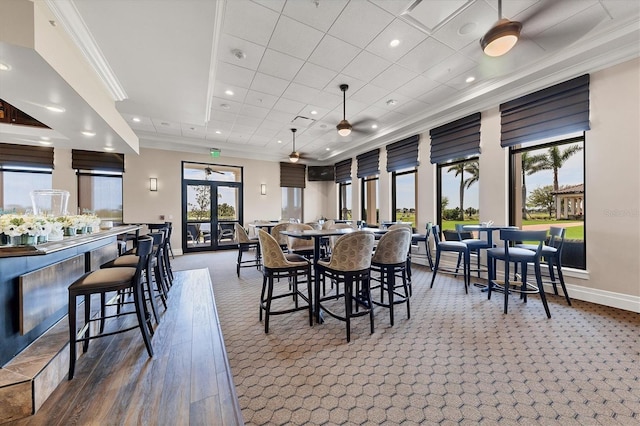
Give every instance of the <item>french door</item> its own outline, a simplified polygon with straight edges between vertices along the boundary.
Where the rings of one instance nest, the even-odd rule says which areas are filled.
[[[199,180],[183,180],[183,252],[189,252],[213,250],[238,247],[235,232],[235,223],[242,223],[242,184],[238,182],[211,182]]]

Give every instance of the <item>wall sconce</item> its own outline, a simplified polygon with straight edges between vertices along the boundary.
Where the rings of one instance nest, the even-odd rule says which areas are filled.
[[[157,191],[157,178],[150,178],[149,183],[149,187],[150,191],[154,191],[153,192]]]
[[[266,188],[266,184],[261,184],[261,188],[260,193],[262,195],[266,195],[267,193]]]

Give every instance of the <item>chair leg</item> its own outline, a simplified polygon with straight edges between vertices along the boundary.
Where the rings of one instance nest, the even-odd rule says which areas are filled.
[[[90,328],[89,322],[91,315],[91,295],[85,295],[84,300],[84,317],[85,331],[83,335],[84,340],[83,343],[83,354],[88,350],[89,342],[88,338],[90,335]],[[101,294],[101,299],[104,299],[104,293]],[[105,321],[102,318],[101,321]],[[102,305],[104,308],[104,303]]]
[[[504,314],[507,314],[508,310],[508,305],[509,287],[509,263],[505,261],[505,266],[504,287]]]
[[[534,266],[535,270],[536,279],[541,299],[548,319],[552,317],[551,316],[544,289],[541,276],[540,265],[537,261]]]
[[[352,301],[353,280],[352,276],[345,279],[345,285],[344,289],[345,295],[344,297],[345,301],[345,312],[346,332],[347,342],[350,342],[350,331],[352,310],[352,306],[353,300]]]
[[[265,295],[267,284],[267,276],[263,274],[263,281],[260,299],[259,319],[261,323],[263,316],[263,309],[265,301]]]
[[[76,358],[77,357],[76,350],[76,337],[77,333],[76,314],[77,307],[75,294],[69,293],[68,308],[69,336],[69,352],[70,350],[69,359],[69,363],[68,380],[72,380],[74,375]]]
[[[548,257],[550,258],[544,259],[547,261],[549,272],[550,280],[553,287],[554,293],[556,295],[560,294],[558,292],[554,271],[553,268],[553,257]]]
[[[430,286],[430,288],[432,288],[436,277],[439,265],[441,252],[438,249],[436,252],[436,259],[434,267],[432,271],[432,278]]]
[[[240,244],[238,248],[237,267],[237,276],[240,277],[240,270],[242,259],[242,255],[243,249],[241,245]]]
[[[385,267],[387,268],[382,268],[384,272],[386,269],[386,279],[385,279],[387,287],[388,300],[390,312],[390,323],[392,327],[394,324],[394,290],[395,276],[393,268]]]
[[[313,309],[312,304],[313,300],[312,295],[313,291],[311,266],[309,265],[306,269],[307,293],[308,303],[309,325],[313,327]]]
[[[142,292],[142,287],[141,283],[137,283],[134,287],[134,297],[135,309],[141,334],[147,350],[149,357],[153,357],[153,350],[150,339],[148,328],[152,330],[150,319],[145,313],[145,309],[144,296]]]
[[[374,324],[373,305],[371,295],[370,280],[370,276],[371,275],[367,274],[363,281],[363,285],[365,288],[365,293],[367,297],[367,301],[369,309],[370,329],[370,333],[373,334],[374,332]]]
[[[271,303],[273,295],[273,277],[269,275],[268,280],[268,284],[267,297],[265,313],[265,334],[268,334],[269,328],[269,319],[270,315]]]
[[[470,284],[470,273],[471,269],[470,264],[470,253],[468,249],[464,254],[464,278],[465,294],[468,294],[468,288]]]
[[[556,266],[559,279],[566,300],[569,306],[571,306],[571,302],[565,283],[563,276],[562,271],[560,260],[559,257],[556,261],[555,266]]]

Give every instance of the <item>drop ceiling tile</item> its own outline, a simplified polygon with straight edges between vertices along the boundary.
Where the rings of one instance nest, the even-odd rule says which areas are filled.
[[[418,73],[412,71],[399,65],[395,64],[384,71],[371,81],[371,83],[380,87],[390,90],[394,90],[412,80],[418,76]]]
[[[172,122],[167,120],[155,119],[151,119],[155,127],[157,132],[162,134],[177,135],[181,135],[181,127],[180,123],[176,122]]]
[[[399,103],[398,107],[393,110],[393,111],[410,116],[419,114],[424,113],[429,106],[427,103],[420,101],[412,99],[407,99],[404,101]],[[397,93],[396,96],[400,96]]]
[[[258,44],[263,44],[268,41],[275,27],[279,17],[279,14],[268,8],[247,0],[235,0],[226,3],[223,32]]]
[[[372,3],[385,10],[391,14],[395,16],[399,16],[409,8],[416,0],[368,0]]]
[[[309,58],[309,61],[313,63],[330,69],[336,71],[341,71],[347,64],[353,60],[360,51],[361,50],[352,45],[326,34],[313,53]]]
[[[310,104],[307,104],[300,112],[299,114],[317,121],[322,119],[322,118],[331,111],[329,109]],[[312,111],[316,111],[316,114],[313,114]]]
[[[213,111],[221,111],[233,113],[238,113],[242,107],[242,103],[234,100],[223,98],[219,98],[215,97],[212,99],[212,103],[211,107]]]
[[[231,123],[235,122],[236,117],[237,113],[230,112],[225,110],[218,110],[212,109],[211,114],[211,120],[213,121],[217,121]]]
[[[324,32],[327,31],[344,8],[349,0],[332,0],[319,2],[316,4],[312,1],[288,1],[283,11],[283,14],[305,24]]]
[[[255,71],[224,62],[219,62],[216,71],[216,85],[223,83],[245,88],[249,88],[254,77]]]
[[[238,66],[256,71],[265,51],[265,47],[237,37],[227,34],[222,34],[220,40],[220,44],[217,50],[217,61],[226,62]],[[239,50],[244,54],[245,58],[239,58],[232,52],[235,50]]]
[[[344,69],[342,72],[347,75],[363,81],[370,81],[393,64],[389,61],[371,53],[363,50]]]
[[[198,139],[205,139],[206,135],[206,129],[204,126],[200,126],[185,124],[181,124],[181,133],[183,137],[186,137]]]
[[[419,100],[428,104],[433,105],[453,99],[458,94],[457,90],[453,88],[443,84],[419,97],[418,101]]]
[[[602,5],[611,16],[615,19],[620,19],[631,16],[638,16],[640,13],[640,2],[634,1],[605,0],[604,0],[600,0]]]
[[[211,120],[207,125],[207,133],[211,133],[211,132],[215,133],[217,131],[223,132],[227,132],[231,130],[233,126],[233,122],[218,120]],[[235,115],[234,118],[235,120]]]
[[[403,106],[414,100],[412,98],[402,95],[396,92],[390,93],[386,96],[372,105],[388,111],[393,111],[400,112]],[[394,100],[395,104],[390,101]]]
[[[390,61],[395,62],[418,45],[420,43],[427,38],[427,35],[400,19],[396,19],[367,45],[366,50]],[[400,40],[400,44],[395,47],[390,47],[390,42],[395,39]]]
[[[442,62],[434,66],[424,73],[424,76],[441,83],[445,83],[455,77],[465,73],[474,68],[477,64],[460,53],[456,53]]]
[[[260,4],[273,10],[279,13],[281,12],[286,2],[286,0],[252,0],[256,3]]]
[[[362,1],[351,1],[345,8],[329,30],[329,34],[353,45],[363,48],[378,34],[388,25],[393,21],[394,16],[371,3]]]
[[[407,12],[404,16],[426,31],[429,35],[434,32],[463,9],[471,4],[473,0],[426,0],[418,3],[411,11]]]
[[[282,15],[269,42],[269,48],[292,56],[301,59],[306,60],[316,47],[322,38],[324,33],[300,22],[294,20]]]
[[[333,109],[342,102],[342,95],[338,87],[336,92],[333,91],[329,92],[325,90],[321,92],[311,100],[311,103],[327,109]]]
[[[485,2],[477,2],[472,4],[439,28],[433,34],[434,37],[451,48],[458,50],[470,44],[477,44],[482,37],[492,26],[497,20],[497,12]]]
[[[375,86],[372,84],[368,84],[359,90],[354,93],[350,98],[355,101],[370,105],[375,103],[389,94],[390,90],[383,88]]]
[[[325,87],[325,91],[330,93],[334,93],[338,95],[342,98],[342,92],[339,85],[346,84],[349,86],[345,96],[348,98],[354,93],[364,87],[366,83],[351,77],[347,76],[343,74],[339,74]]]
[[[271,109],[279,97],[265,93],[253,90],[249,90],[245,98],[244,103],[251,105]]]
[[[258,70],[262,73],[287,80],[292,80],[304,63],[304,61],[294,57],[271,49],[267,49],[259,67]]]
[[[257,132],[264,133],[272,136],[274,135],[283,128],[284,124],[282,123],[269,120],[264,120],[260,125],[258,128]]]
[[[558,1],[542,0],[515,16],[515,20],[523,22],[522,35],[533,39],[538,34],[565,21],[569,23],[571,18],[586,9],[596,4],[598,0],[569,0],[557,2]]]
[[[252,105],[244,104],[240,111],[240,115],[241,114],[262,119],[264,119],[270,111],[270,109],[266,108],[257,107]]]
[[[292,114],[291,119],[292,119],[304,108],[305,104],[300,102],[284,98],[280,98],[274,106],[274,110]]]
[[[401,58],[398,61],[399,64],[415,72],[421,73],[455,53],[455,50],[454,50],[430,36]]]
[[[598,4],[574,14],[570,19],[540,32],[531,38],[537,44],[547,51],[553,51],[562,49],[569,46],[604,22],[611,21],[605,10]]]
[[[222,99],[227,99],[231,101],[243,102],[245,98],[248,91],[246,88],[241,87],[223,83],[219,83],[214,86],[214,91],[213,96]],[[232,95],[226,94],[227,90],[229,90],[233,93]]]
[[[266,118],[267,120],[279,123],[283,125],[287,125],[294,119],[297,114],[295,113],[291,113],[279,111],[274,109],[270,111]]]
[[[336,76],[336,72],[312,63],[310,62],[306,62],[295,77],[294,81],[301,84],[318,89],[322,89]]]
[[[420,75],[415,78],[402,86],[396,89],[396,92],[401,94],[412,98],[416,98],[425,93],[437,87],[440,83],[428,78],[423,75]]]
[[[258,72],[255,77],[251,85],[251,90],[258,92],[266,93],[277,97],[281,96],[289,85],[289,81],[284,79],[279,78]]]
[[[317,95],[320,91],[316,89],[300,84],[296,83],[291,83],[285,91],[282,96],[283,97],[291,100],[298,101],[302,103],[306,103],[310,99]]]
[[[242,117],[242,121],[240,117],[239,117],[238,121],[234,124],[232,131],[232,135],[234,133],[239,133],[248,135],[252,135],[255,131],[257,127],[257,126],[250,125],[250,124],[249,120],[244,120],[245,117]]]

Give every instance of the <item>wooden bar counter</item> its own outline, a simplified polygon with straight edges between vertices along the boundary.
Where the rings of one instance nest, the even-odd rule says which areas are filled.
[[[60,380],[59,373],[44,372],[55,360],[48,355],[38,354],[38,350],[28,346],[45,333],[56,335],[55,339],[62,341],[63,346],[69,341],[63,324],[56,325],[67,313],[68,296],[67,288],[76,279],[85,273],[99,268],[101,264],[115,258],[118,252],[117,235],[138,232],[140,226],[128,225],[88,234],[66,237],[62,240],[31,246],[0,247],[0,367],[0,407],[0,423],[32,414],[51,392],[44,390],[37,396],[36,387],[55,388]],[[27,362],[18,361],[19,354],[30,351]],[[36,383],[36,376],[42,379],[43,383]],[[64,364],[59,358],[56,362]]]

